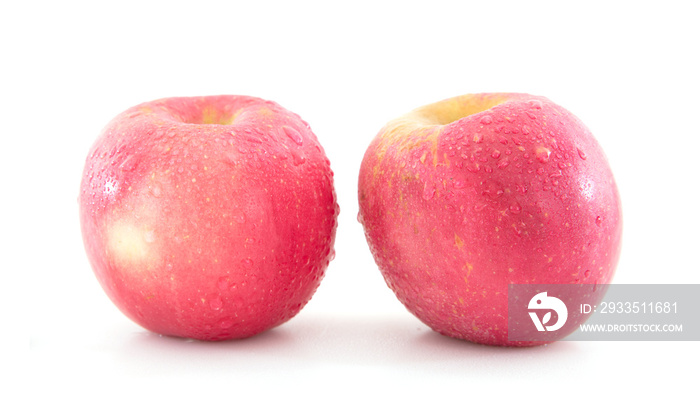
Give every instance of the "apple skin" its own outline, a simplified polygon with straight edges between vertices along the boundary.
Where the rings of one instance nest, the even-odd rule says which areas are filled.
[[[546,98],[514,93],[492,93],[460,96],[422,107],[387,124],[370,144],[362,161],[358,184],[359,216],[371,251],[388,285],[408,310],[440,334],[484,344],[504,346],[532,346],[546,342],[508,341],[508,284],[606,284],[611,281],[620,253],[622,218],[619,194],[605,155],[596,140],[578,118]]]
[[[120,114],[107,125],[91,149],[84,168],[79,199],[81,225],[85,248],[94,273],[109,297],[126,316],[147,329],[160,334],[203,340],[222,340],[248,337],[284,323],[298,313],[315,292],[333,255],[338,209],[329,160],[306,121],[275,103],[248,96],[170,97],[139,105]]]

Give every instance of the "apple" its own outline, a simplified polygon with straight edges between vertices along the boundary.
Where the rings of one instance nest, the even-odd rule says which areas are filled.
[[[601,147],[581,121],[562,107],[543,97],[512,93],[464,95],[421,107],[388,123],[370,144],[362,162],[359,177],[359,216],[371,251],[388,285],[408,310],[433,329],[445,335],[484,344],[508,346],[536,345],[544,342],[508,341],[508,284],[605,284],[611,281],[620,253],[622,222],[620,201],[613,175]]]
[[[338,209],[329,160],[308,124],[295,114],[272,102],[248,96],[172,97],[142,104],[122,112],[105,127],[86,159],[79,198],[80,220],[85,248],[94,273],[109,297],[124,314],[145,328],[159,334],[203,340],[221,340],[248,337],[282,324],[297,314],[315,292],[333,255]]]

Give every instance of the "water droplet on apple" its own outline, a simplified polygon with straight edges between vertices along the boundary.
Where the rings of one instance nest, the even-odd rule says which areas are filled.
[[[522,237],[522,233],[521,229],[519,229],[517,225],[513,224],[512,227],[514,232],[518,237]]]
[[[225,318],[221,320],[220,320],[219,324],[220,328],[225,329],[227,329],[233,326],[234,324],[234,320],[231,318]]]
[[[485,115],[480,119],[480,123],[486,125],[491,124],[493,121],[493,119],[491,115]]]
[[[155,183],[150,186],[150,192],[153,196],[157,198],[161,197],[162,193],[162,189],[160,185],[161,184]]]
[[[481,169],[480,165],[478,164],[468,164],[466,167],[466,168],[469,172],[476,173],[480,171]]]
[[[529,126],[525,125],[524,124],[521,128],[522,133],[523,135],[527,135],[531,132],[531,128]]]
[[[292,157],[293,163],[295,166],[299,166],[305,163],[306,161],[306,159],[304,155],[300,153],[296,152],[292,152]]]
[[[521,207],[518,202],[514,202],[514,203],[510,205],[509,209],[511,213],[515,214],[519,214],[520,213],[522,208]]]
[[[220,277],[217,283],[217,285],[220,290],[228,290],[230,286],[230,277],[228,276],[223,276],[221,277]]]
[[[473,142],[476,143],[482,143],[483,141],[483,135],[478,133],[473,136]]]
[[[542,163],[546,163],[548,162],[551,151],[550,149],[543,147],[541,147],[536,150],[536,159]]]
[[[542,102],[539,100],[538,100],[532,99],[534,100],[529,100],[528,103],[532,108],[537,109],[541,109],[542,107]]]
[[[486,205],[488,204],[483,203],[482,204],[478,204],[474,205],[473,209],[478,212],[479,212],[488,206]]]
[[[129,155],[120,165],[120,169],[127,171],[132,171],[136,168],[137,164],[137,162],[134,156],[133,155]]]
[[[602,218],[599,216],[597,216],[595,221],[596,225],[600,227],[602,224]]]
[[[336,256],[336,252],[335,249],[332,249],[330,254],[329,261],[333,261],[334,260]]]
[[[527,111],[525,112],[527,116],[534,120],[537,119],[537,116],[533,113],[529,111]]]
[[[579,157],[583,160],[586,160],[587,158],[587,156],[584,151],[579,148],[577,148],[578,153]]]
[[[500,151],[496,149],[491,153],[491,157],[495,159],[497,159],[499,158],[501,153],[500,152]]]
[[[589,278],[591,274],[591,271],[590,270],[586,270],[584,273],[585,278]]]
[[[303,143],[303,139],[301,135],[298,131],[291,127],[287,126],[283,126],[282,129],[288,137],[298,145],[302,145]]]
[[[246,219],[244,212],[238,211],[232,215],[233,219],[233,220],[238,223],[241,224],[245,223]]]
[[[427,183],[425,183],[425,184],[422,197],[426,200],[429,200],[434,196],[435,192],[435,188],[431,185]]]
[[[220,296],[217,295],[210,297],[208,301],[209,305],[212,310],[220,310],[223,306],[223,302]]]

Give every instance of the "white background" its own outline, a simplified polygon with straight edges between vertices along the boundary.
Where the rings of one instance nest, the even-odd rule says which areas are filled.
[[[439,336],[410,315],[387,288],[367,248],[357,214],[356,183],[363,151],[384,123],[420,105],[465,93],[510,91],[544,95],[573,112],[585,122],[605,149],[620,189],[624,213],[624,243],[615,283],[700,283],[700,215],[697,147],[700,143],[700,64],[698,57],[700,30],[692,2],[423,2],[176,2],[56,2],[5,2],[0,8],[1,189],[3,340],[2,362],[13,366],[0,385],[0,397],[15,386],[50,398],[61,392],[99,396],[236,397],[263,393],[320,397],[378,395],[523,396],[595,396],[612,391],[665,395],[696,386],[699,342],[563,342],[527,349],[485,347]],[[210,94],[248,94],[276,101],[308,120],[331,160],[341,211],[336,243],[337,255],[313,300],[289,323],[252,339],[214,344],[179,340],[148,333],[123,316],[100,289],[85,256],[79,229],[77,197],[83,162],[100,129],[116,114],[138,103],[164,97]]]

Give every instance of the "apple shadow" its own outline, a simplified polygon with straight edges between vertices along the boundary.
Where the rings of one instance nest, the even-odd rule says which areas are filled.
[[[211,342],[161,335],[145,330],[132,333],[120,343],[118,353],[114,360],[121,364],[123,372],[140,376],[159,375],[168,375],[176,372],[199,373],[205,373],[213,368],[226,369],[264,369],[268,361],[290,344],[293,339],[293,333],[283,328],[276,328],[245,339]]]
[[[142,375],[167,375],[176,371],[185,371],[189,374],[204,373],[213,368],[234,372],[259,373],[317,370],[327,367],[375,367],[442,375],[494,375],[508,369],[522,375],[542,372],[543,368],[556,370],[571,364],[571,357],[585,357],[586,351],[576,342],[563,341],[535,347],[519,348],[486,346],[444,336],[433,331],[411,315],[356,315],[306,314],[302,313],[294,319],[276,328],[246,339],[215,342],[206,342],[180,338],[167,337],[145,331],[133,333],[121,343],[117,359],[126,372]]]
[[[544,375],[555,375],[569,369],[573,370],[576,363],[590,361],[584,343],[569,341],[562,341],[531,347],[508,347],[483,345],[445,336],[428,329],[412,338],[416,350],[408,357],[425,364],[434,364],[436,372],[461,374],[468,372],[488,376],[499,376],[507,369],[509,375],[516,375],[527,378],[539,379]]]
[[[563,341],[550,344],[531,347],[499,347],[483,345],[444,336],[432,330],[407,312],[405,315],[394,314],[385,316],[361,316],[347,317],[309,316],[288,327],[295,329],[295,339],[300,346],[304,347],[304,355],[311,359],[366,366],[373,365],[389,365],[400,364],[404,366],[417,365],[423,367],[427,365],[458,366],[463,369],[472,367],[482,369],[490,364],[494,367],[501,367],[514,361],[523,362],[544,360],[554,363],[584,354],[585,350],[577,342]]]

